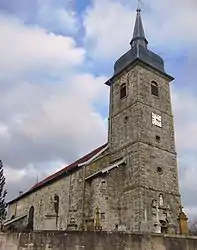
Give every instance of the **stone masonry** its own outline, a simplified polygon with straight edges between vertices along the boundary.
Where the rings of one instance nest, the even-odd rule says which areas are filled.
[[[169,79],[156,71],[141,64],[137,64],[132,67],[114,79],[111,87],[111,97],[110,99],[111,105],[109,125],[110,159],[115,159],[125,155],[127,164],[125,168],[126,176],[123,185],[127,191],[121,195],[124,201],[128,210],[128,216],[125,220],[129,229],[133,231],[149,230],[154,231],[154,226],[156,226],[156,213],[155,209],[151,204],[154,200],[159,202],[159,196],[162,195],[164,204],[161,205],[164,207],[159,209],[159,220],[170,221],[174,227],[177,227],[177,219],[180,209],[181,202],[179,192],[176,154],[175,149],[173,120],[170,95]],[[152,112],[158,113],[162,118],[162,127],[157,127],[152,124],[151,117]],[[152,81],[157,82],[159,87],[159,97],[152,96],[150,90]],[[126,83],[127,91],[127,96],[121,100],[119,92],[120,86]],[[162,139],[157,143],[156,136],[158,136]],[[133,222],[131,219],[131,214],[135,214]],[[162,172],[158,174],[158,167]],[[131,221],[131,225],[127,224]]]
[[[105,232],[88,233],[86,232],[81,233],[77,232],[68,233],[63,231],[59,232],[58,231],[54,232],[38,232],[30,233],[8,234],[0,234],[0,250],[19,250],[17,249],[25,250],[63,250],[67,249],[72,250],[115,250],[197,250],[197,237],[189,237],[171,236],[140,234],[107,233]]]

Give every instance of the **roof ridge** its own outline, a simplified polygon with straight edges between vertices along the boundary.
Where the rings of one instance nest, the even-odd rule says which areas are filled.
[[[48,176],[38,183],[36,184],[31,188],[30,189],[30,190],[34,188],[37,188],[35,187],[40,185],[38,184],[40,184],[51,177],[52,177],[57,174],[62,172],[63,170],[67,170],[67,168],[68,168],[72,165],[79,165],[77,164],[82,163],[86,161],[86,159],[84,159],[90,155],[91,154],[92,154],[96,153],[94,154],[98,153],[94,151],[99,151],[105,147],[105,145],[106,147],[108,143],[107,143],[105,144],[104,144],[93,150],[85,155],[81,157],[77,160],[69,164],[65,167],[64,167],[58,171]]]
[[[41,187],[52,181],[66,173],[70,171],[75,169],[78,165],[79,164],[85,162],[90,159],[99,152],[106,147],[108,143],[106,143],[102,145],[93,150],[85,155],[81,157],[77,160],[71,163],[65,167],[54,173],[45,178],[41,181],[33,186],[27,191],[20,196],[8,202],[9,205],[15,201],[19,200],[21,198],[26,196],[26,195],[35,191]]]

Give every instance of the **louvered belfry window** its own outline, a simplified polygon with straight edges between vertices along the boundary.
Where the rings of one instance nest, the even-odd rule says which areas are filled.
[[[158,84],[154,81],[152,81],[151,84],[151,94],[158,97],[159,95],[159,89]]]
[[[127,94],[126,87],[126,83],[123,83],[120,87],[120,99],[121,99],[125,98]]]

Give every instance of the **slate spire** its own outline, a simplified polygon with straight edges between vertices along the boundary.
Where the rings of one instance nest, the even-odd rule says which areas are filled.
[[[132,48],[138,45],[143,46],[141,47],[147,48],[148,41],[147,40],[145,37],[145,34],[142,21],[141,16],[141,10],[139,7],[137,10],[137,14],[135,24],[134,30],[133,37],[130,43],[130,44]]]

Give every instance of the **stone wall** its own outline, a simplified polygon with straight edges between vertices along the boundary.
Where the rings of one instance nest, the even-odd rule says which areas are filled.
[[[31,250],[62,250],[66,249],[71,250],[126,250],[197,250],[197,237],[183,237],[177,236],[175,237],[156,235],[129,234],[100,232],[96,233],[84,233],[74,232],[70,233],[66,232],[40,232],[30,233],[8,234],[0,234],[0,250]]]
[[[16,217],[26,214],[28,215],[30,207],[34,205],[34,230],[41,230],[50,229],[52,230],[61,229],[66,230],[68,225],[70,224],[71,220],[75,219],[78,228],[79,230],[81,225],[82,219],[82,210],[81,206],[82,202],[83,182],[83,174],[82,169],[79,170],[70,175],[60,179],[36,191],[14,203],[9,206],[8,213],[8,220],[13,214]],[[55,194],[59,196],[59,210],[58,214],[57,223],[52,223],[47,221],[47,218],[52,218],[52,216],[55,216],[54,205],[53,203]],[[51,224],[50,228],[48,228],[49,224]]]
[[[88,165],[81,168],[71,174],[54,181],[30,194],[9,205],[7,219],[11,219],[12,216],[19,217],[25,215],[28,217],[29,211],[32,206],[34,207],[34,230],[71,230],[71,228],[74,230],[82,230],[84,226],[83,216],[85,212],[87,205],[83,203],[85,199],[88,194],[88,190],[86,190],[87,193],[84,192],[84,179],[90,175],[96,172],[109,165],[109,158],[106,151],[102,153],[104,154],[101,155]],[[59,198],[59,207],[57,217],[54,208],[54,198],[56,194]]]

